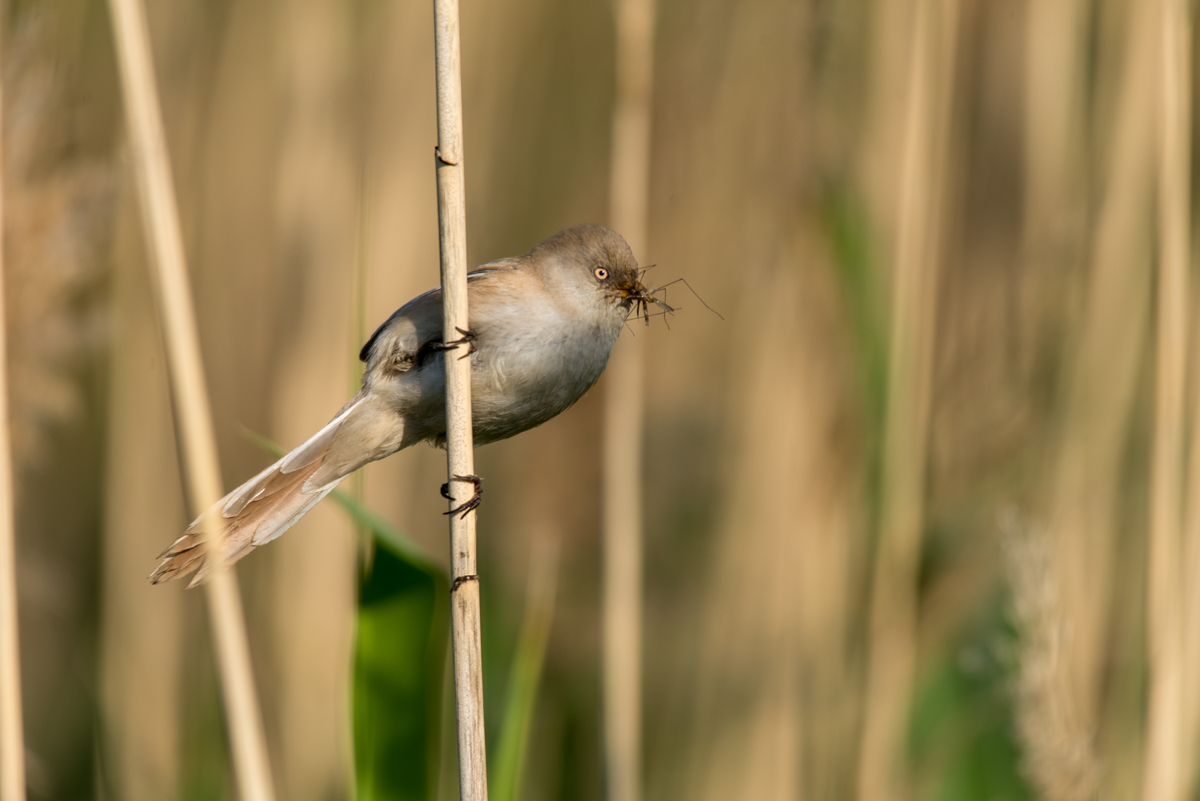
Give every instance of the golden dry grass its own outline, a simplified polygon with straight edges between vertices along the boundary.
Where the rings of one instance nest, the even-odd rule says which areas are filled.
[[[905,481],[918,510],[907,548],[907,661],[885,725],[911,797],[1126,798],[1141,791],[1146,748],[1147,586],[1155,330],[1156,28],[1148,4],[1119,0],[961,4],[952,71],[937,73],[949,112],[913,187],[940,194],[938,279],[917,291],[917,324],[936,333],[927,368],[928,434],[886,418],[894,265],[906,208],[900,198],[912,4],[705,1],[659,7],[648,209],[651,237],[637,252],[658,285],[683,275],[726,318],[723,323],[675,285],[671,326],[632,327],[645,359],[644,787],[647,797],[842,799],[856,796],[864,726],[887,709],[868,701],[871,585],[890,482]],[[142,584],[156,553],[186,524],[163,360],[146,284],[106,18],[94,0],[13,8],[4,47],[6,262],[18,498],[18,559],[31,798],[86,797],[221,797],[227,783],[200,598]],[[364,265],[367,328],[437,280],[432,15],[425,5],[305,2],[153,4],[150,20],[225,483],[241,480],[266,464],[241,427],[292,445],[339,407],[353,363],[354,262]],[[462,7],[471,264],[519,251],[565,225],[607,219],[615,51],[611,7],[531,1],[502,6],[470,0]],[[476,470],[489,478],[481,528],[485,667],[501,703],[534,539],[562,533],[558,593],[520,797],[601,799],[600,392],[541,429],[481,451]],[[350,527],[335,508],[322,509],[241,566],[269,745],[282,794],[297,799],[348,796],[347,671],[356,565]],[[420,449],[368,468],[364,498],[442,559],[441,454]],[[1185,394],[1184,565],[1199,565],[1194,331]],[[1183,703],[1185,755],[1195,752],[1198,692]],[[1014,508],[1021,522],[1012,560],[1000,558],[1012,527],[997,525],[998,510]],[[1197,582],[1187,580],[1184,626],[1197,631]],[[884,455],[889,429],[928,443]],[[1196,635],[1184,635],[1184,661],[1196,664]]]

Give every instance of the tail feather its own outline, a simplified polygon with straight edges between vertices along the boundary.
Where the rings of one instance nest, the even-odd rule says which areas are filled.
[[[306,468],[290,474],[279,472],[277,463],[266,477],[256,477],[263,485],[250,501],[244,504],[234,516],[226,518],[221,547],[223,565],[228,566],[239,560],[255,548],[280,536],[341,482],[341,478],[311,492],[304,491],[304,484],[320,464],[319,460]],[[207,561],[204,524],[211,512],[221,508],[221,504],[192,523],[184,533],[160,555],[162,562],[150,577],[153,583],[160,583],[195,573],[188,586],[193,587],[203,582],[211,572],[212,567]]]
[[[204,525],[209,516],[219,512],[224,528],[221,545],[222,563],[226,566],[233,564],[255,548],[280,536],[341,482],[347,473],[330,475],[328,469],[318,478],[323,479],[319,486],[312,486],[310,481],[320,468],[334,443],[337,432],[362,399],[361,392],[327,425],[307,441],[231,493],[194,521],[179,538],[160,554],[162,561],[149,578],[156,584],[183,577],[195,571],[188,588],[203,583],[213,568],[208,562]]]
[[[337,433],[351,413],[360,405],[365,393],[360,392],[325,426],[305,442],[227,496],[222,501],[222,513],[225,518],[235,518],[249,504],[281,488],[278,482],[272,482],[272,477],[281,474],[290,474],[301,468],[309,466],[327,453]]]

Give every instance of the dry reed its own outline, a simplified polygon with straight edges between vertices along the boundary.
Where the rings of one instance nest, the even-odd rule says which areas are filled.
[[[1158,249],[1159,259],[1156,318],[1155,399],[1150,481],[1150,527],[1146,610],[1150,676],[1149,703],[1142,798],[1146,801],[1182,801],[1184,794],[1183,762],[1184,665],[1181,599],[1181,544],[1184,449],[1184,402],[1186,389],[1190,252],[1190,166],[1191,130],[1190,111],[1191,75],[1190,16],[1185,0],[1159,0],[1159,26]]]
[[[855,173],[875,160],[898,173],[911,3],[719,3],[660,5],[656,43],[653,253],[666,280],[683,274],[731,323],[688,312],[633,342],[646,353],[646,561],[643,782],[646,797],[843,799],[854,795],[868,559],[886,344],[886,260],[869,235],[895,236],[895,174],[865,215]],[[1114,99],[1133,2],[1041,0],[964,6],[951,182],[940,306],[927,496],[935,539],[924,548],[918,654],[921,694],[907,757],[919,784],[957,783],[968,773],[1054,801],[1137,796],[1144,753],[1145,516],[1153,367],[1147,357],[1153,162],[1157,48],[1132,105]],[[331,173],[325,132],[364,132],[332,144],[363,149],[372,174],[369,321],[382,321],[399,300],[425,289],[436,244],[427,123],[434,110],[429,6],[405,4],[346,8],[354,49],[334,74],[294,37],[312,3],[150,8],[178,179],[205,347],[218,419],[233,416],[290,441],[343,390],[346,277],[353,204],[328,210],[337,252],[296,195]],[[211,718],[193,714],[208,698],[207,665],[183,659],[191,621],[170,616],[202,598],[158,593],[135,579],[153,538],[182,518],[166,389],[140,248],[86,246],[114,271],[113,292],[85,288],[112,319],[111,371],[96,358],[105,338],[82,358],[33,360],[45,373],[79,391],[75,410],[92,414],[97,388],[74,379],[73,368],[103,373],[111,426],[38,425],[42,463],[57,496],[24,469],[21,342],[55,346],[19,281],[23,262],[48,279],[65,273],[13,249],[20,206],[84,154],[112,156],[105,44],[82,53],[54,36],[55,84],[75,93],[82,73],[92,101],[37,116],[70,140],[71,154],[43,147],[31,180],[15,142],[18,87],[7,81],[10,387],[20,495],[24,693],[31,790],[71,783],[129,799],[169,797],[179,779],[223,782]],[[607,218],[611,7],[533,2],[463,5],[464,86],[473,150],[474,245],[497,255],[566,223]],[[498,595],[519,595],[531,515],[566,525],[560,605],[521,790],[531,798],[597,796],[603,771],[599,698],[595,502],[598,394],[557,422],[480,454],[503,484],[513,464],[537,464],[536,479],[501,489],[479,547]],[[277,581],[312,582],[290,570],[349,542],[313,519],[237,574],[266,606],[254,642],[291,677],[262,687],[281,793],[291,797],[315,771],[297,758],[330,742],[329,730],[306,732],[296,721],[335,713],[324,691],[299,698],[309,667],[282,662],[299,635]],[[1014,496],[1038,495],[1027,612],[1014,663],[980,677],[955,658],[1009,637],[997,619],[989,508]],[[443,530],[423,526],[439,501],[420,487],[446,471],[442,454],[420,448],[367,469],[369,502],[432,543]],[[47,691],[69,663],[86,690],[92,672],[49,642],[87,643],[95,622],[76,611],[90,603],[100,563],[103,713],[56,719]],[[104,535],[94,546],[83,526],[38,527],[48,504],[94,519],[96,500],[73,490],[104,481]],[[945,700],[967,679],[1017,725],[984,733],[978,694]],[[1200,563],[1200,469],[1191,470],[1187,570]],[[1114,171],[1126,129],[1149,129],[1131,171]],[[58,319],[78,338],[95,330],[74,305]],[[890,38],[897,60],[865,61],[875,36]],[[221,447],[228,471],[247,471],[250,452]],[[41,606],[73,623],[58,632],[38,623]],[[84,33],[109,20],[89,11],[71,25]],[[1020,686],[1011,700],[997,693],[1011,667]],[[317,103],[329,97],[343,113],[333,125]],[[304,345],[321,339],[316,365],[304,368]],[[352,167],[337,174],[331,197],[342,198]],[[876,129],[869,94],[889,102]],[[950,594],[971,572],[975,594]],[[332,302],[320,296],[337,276],[344,280]],[[69,485],[72,462],[91,477]],[[305,602],[332,596],[324,583]],[[447,774],[442,797],[458,795]],[[1200,580],[1183,589],[1200,600]]]
[[[1083,60],[1081,56],[1086,0],[1043,0],[1028,4],[1026,26],[1024,168],[1023,234],[1028,255],[1040,259],[1062,255],[1067,235],[1077,221],[1080,158],[1076,144],[1081,130]]]
[[[167,345],[172,385],[187,466],[189,502],[195,515],[208,510],[221,496],[219,467],[180,230],[144,13],[139,0],[111,0],[110,7],[129,136],[132,148],[148,248],[153,257],[160,315]],[[209,520],[206,540],[209,560],[217,566],[208,583],[206,593],[225,703],[236,777],[241,797],[250,801],[266,801],[274,797],[238,591],[233,576],[220,569],[220,529]]]
[[[642,445],[644,434],[644,350],[641,340],[627,336],[609,366],[605,400],[603,452],[604,588],[604,733],[606,796],[610,801],[637,801],[641,796],[643,557]],[[613,112],[610,176],[610,220],[614,228],[625,237],[635,253],[646,259],[651,131],[655,6],[653,0],[621,0],[615,5],[617,90]]]
[[[1200,675],[1200,326],[1193,326],[1191,343],[1190,408],[1189,420],[1190,430],[1187,477],[1188,481],[1184,517],[1182,560],[1183,580],[1182,609],[1183,675],[1189,677]],[[1195,681],[1186,681],[1183,688],[1182,753],[1195,754],[1200,742],[1200,690]],[[1200,763],[1193,759],[1184,761],[1181,781],[1185,797],[1194,797],[1200,775]],[[1198,310],[1193,298],[1193,320]]]
[[[731,440],[737,442],[726,467],[728,497],[703,604],[705,636],[695,657],[701,689],[692,725],[700,746],[689,766],[689,781],[676,796],[706,801],[748,798],[776,801],[799,798],[844,799],[852,792],[854,735],[849,724],[858,691],[857,676],[847,657],[857,556],[854,483],[855,462],[837,433],[845,425],[852,395],[839,353],[832,353],[828,335],[838,327],[836,289],[808,231],[796,237],[803,240],[749,279],[764,290],[752,310],[762,324],[740,327],[738,347],[747,355],[733,381],[738,388]],[[776,492],[761,480],[766,475],[791,491]]]
[[[278,443],[301,443],[352,394],[340,379],[352,363],[362,375],[356,349],[366,339],[349,337],[356,203],[352,121],[340,112],[350,80],[353,39],[351,13],[345,5],[324,0],[289,2],[278,27],[279,92],[287,98],[272,185],[279,258],[271,321],[272,353],[264,363],[265,407],[270,433]],[[280,795],[292,799],[318,799],[341,793],[352,758],[348,693],[357,595],[356,544],[348,517],[332,504],[317,504],[289,533],[287,546],[274,549],[243,575],[266,579],[260,584],[248,584],[269,597],[265,616],[270,620],[262,659],[273,680],[263,685],[263,703]],[[244,318],[234,315],[230,322],[242,327]],[[349,485],[361,479],[362,471],[354,472]],[[238,394],[252,397],[247,387]]]
[[[1183,676],[1190,677],[1200,676],[1200,326],[1192,326],[1190,358],[1190,435],[1184,517],[1182,560],[1181,633],[1183,644]],[[1200,743],[1200,689],[1194,680],[1183,683],[1182,754],[1195,754]],[[1200,764],[1194,758],[1183,761],[1181,783],[1184,797],[1194,797],[1200,775]],[[1193,297],[1192,320],[1200,309]]]
[[[1000,519],[1011,598],[1011,612],[1021,634],[1014,691],[1016,732],[1023,746],[1021,770],[1043,801],[1092,801],[1099,788],[1100,766],[1095,753],[1092,731],[1083,725],[1066,686],[1067,677],[1062,668],[1062,656],[1069,629],[1055,572],[1051,568],[1049,541],[1043,532],[1022,522],[1015,510],[1008,510]]]
[[[658,356],[646,374],[657,423],[649,427],[649,488],[673,474],[691,489],[684,502],[694,509],[710,493],[716,507],[713,521],[690,515],[666,551],[659,544],[672,528],[653,489],[655,535],[646,542],[648,559],[658,554],[660,575],[648,584],[648,623],[659,632],[646,640],[646,797],[790,799],[851,796],[859,676],[845,646],[860,611],[856,606],[859,505],[855,383],[835,265],[829,259],[809,185],[819,171],[821,131],[833,126],[826,108],[815,114],[824,76],[805,46],[826,22],[805,3],[756,3],[732,5],[709,45],[725,60],[702,104],[679,103],[691,76],[677,65],[694,51],[678,39],[678,8],[660,6],[656,91],[654,175],[674,187],[655,203],[655,250],[663,261],[702,281],[701,294],[715,293],[729,319],[724,324],[703,313],[679,315],[680,327],[697,323],[691,332],[644,338]],[[708,430],[719,431],[724,447],[698,460],[687,458],[681,440],[666,453],[660,450],[664,432],[681,424],[675,410],[722,409],[700,419]],[[673,565],[682,568],[692,590],[667,617],[661,615],[664,579]],[[664,700],[687,688],[687,711],[671,722],[663,721]],[[682,731],[686,761],[672,765],[669,756]],[[770,108],[776,123],[763,127],[759,110]],[[698,570],[687,559],[705,553]]]
[[[18,631],[18,595],[16,581],[16,562],[13,469],[9,418],[7,348],[4,281],[6,277],[3,255],[4,249],[3,225],[4,213],[3,169],[0,169],[0,801],[19,801],[25,798],[25,745],[21,693],[19,636]],[[3,105],[4,91],[0,85],[0,110]],[[3,131],[3,114],[0,112],[0,131]],[[0,154],[3,150],[4,139],[0,135]],[[0,43],[0,56],[6,52]],[[0,26],[0,39],[4,30]]]
[[[900,763],[915,675],[917,632],[917,568],[921,542],[932,369],[939,230],[956,42],[957,0],[922,0],[916,7],[906,91],[906,116],[897,214],[898,218],[882,469],[880,528],[871,589],[864,721],[858,773],[858,795],[864,801],[905,798],[907,790]]]
[[[163,532],[173,531],[186,516],[169,392],[163,374],[153,366],[164,361],[152,294],[140,254],[136,213],[127,194],[116,244],[112,288],[113,329],[106,433],[110,441],[105,467],[105,497],[99,667],[99,689],[106,788],[115,796],[130,801],[155,801],[179,793],[184,731],[184,643],[191,639],[187,605],[197,599],[138,580],[146,573],[148,560],[162,547]]]
[[[443,335],[446,342],[460,339],[460,332],[469,330],[465,205],[463,166],[461,65],[458,0],[435,0],[434,10],[438,140],[436,164],[444,323]],[[451,619],[459,761],[460,797],[465,801],[487,801],[487,782],[480,619],[480,596],[477,563],[475,510],[469,509],[461,514],[450,514],[451,576]],[[473,437],[470,386],[471,361],[448,354],[444,360],[446,373],[446,424],[447,478],[452,509],[471,497],[467,477],[474,477]]]
[[[1111,621],[1118,541],[1116,523],[1126,445],[1144,348],[1149,295],[1147,233],[1152,171],[1154,74],[1154,4],[1133,4],[1119,43],[1124,62],[1114,77],[1113,135],[1098,172],[1101,195],[1091,234],[1091,258],[1081,320],[1064,353],[1063,404],[1058,414],[1056,451],[1048,484],[1047,530],[1052,538],[1049,560],[1070,636],[1064,640],[1059,665],[1063,687],[1077,716],[1081,732],[1089,732],[1104,772],[1105,788],[1117,797],[1132,797],[1137,785],[1128,768],[1113,763],[1114,756],[1140,750],[1140,744],[1123,744],[1118,738],[1136,729],[1128,725],[1107,727],[1103,672],[1110,654]]]
[[[1044,801],[1091,801],[1099,788],[1100,771],[1093,711],[1072,693],[1069,655],[1073,617],[1084,611],[1069,605],[1062,588],[1063,566],[1055,559],[1048,531],[1021,522],[1013,511],[1001,518],[1014,611],[1020,635],[1013,709],[1021,752],[1020,770]],[[1077,144],[1083,132],[1084,45],[1088,5],[1086,0],[1055,0],[1030,4],[1027,9],[1026,30],[1022,226],[1024,257],[1030,264],[1030,297],[1038,306],[1062,293],[1055,290],[1082,255],[1083,161]],[[1043,312],[1052,319],[1063,314],[1061,304]]]

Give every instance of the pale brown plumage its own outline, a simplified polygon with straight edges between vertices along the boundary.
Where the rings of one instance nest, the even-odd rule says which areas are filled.
[[[654,301],[641,283],[634,255],[620,236],[600,226],[578,226],[559,233],[522,256],[487,264],[469,275],[473,417],[476,445],[507,438],[549,420],[577,401],[599,378],[633,303]],[[284,532],[355,469],[421,441],[442,443],[445,429],[441,294],[437,288],[410,301],[389,318],[365,344],[359,357],[366,363],[362,388],[324,428],[289,454],[226,496],[161,554],[162,562],[150,577],[155,584],[195,573],[189,587],[203,582],[211,570],[205,562],[203,520],[215,514],[224,525],[223,560],[228,566]],[[464,345],[451,358],[468,353]]]
[[[269,525],[273,521],[295,517],[298,510],[320,498],[303,493],[300,488],[322,463],[318,461],[302,470],[291,474],[273,473],[264,484],[264,497],[250,503],[235,517],[224,520],[225,560],[230,564],[239,560],[255,548],[254,535],[264,524]],[[203,518],[194,522],[179,539],[159,555],[162,562],[150,577],[155,584],[182,577],[195,570],[189,588],[204,582],[210,571],[210,566],[205,564]]]
[[[220,509],[226,565],[241,559],[256,547],[277,537],[339,483],[352,469],[330,476],[330,467],[336,463],[336,435],[362,403],[365,393],[360,391],[324,429],[301,446],[228,495],[204,515],[193,522],[177,540],[158,556],[162,561],[150,577],[155,584],[183,577],[196,570],[188,586],[193,587],[203,582],[211,571],[211,566],[205,564],[204,525],[209,516]]]

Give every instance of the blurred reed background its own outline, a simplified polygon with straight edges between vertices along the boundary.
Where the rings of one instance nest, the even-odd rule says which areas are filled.
[[[674,284],[670,326],[630,324],[645,358],[645,595],[643,785],[646,799],[1144,799],[1151,678],[1147,581],[1160,337],[1157,265],[1161,167],[1159,115],[1163,38],[1160,3],[1128,0],[757,0],[658,1],[648,238],[639,258],[654,285],[684,277],[725,320]],[[202,596],[144,579],[186,522],[169,394],[125,143],[109,22],[104,0],[18,0],[5,6],[3,58],[6,294],[17,488],[19,597],[30,798],[213,799],[232,795]],[[227,486],[256,473],[269,459],[244,431],[292,446],[332,416],[357,381],[357,346],[396,306],[437,282],[432,11],[427,3],[189,0],[148,4],[151,31]],[[477,455],[487,486],[480,531],[488,724],[501,741],[510,695],[535,696],[515,798],[602,799],[600,466],[602,395],[599,389],[555,421]],[[469,240],[472,264],[516,253],[570,223],[607,221],[615,46],[612,3],[464,0],[462,10]],[[347,516],[327,501],[286,536],[238,565],[279,797],[334,800],[354,795],[350,687],[360,548]],[[363,500],[444,563],[443,453],[422,447],[365,469]],[[1181,632],[1199,629],[1200,326],[1190,326],[1184,382],[1184,509],[1173,509]],[[1178,796],[1196,799],[1197,637],[1183,640]],[[415,798],[454,799],[453,750],[442,726],[441,750]],[[915,319],[900,328],[894,298],[915,290]],[[386,714],[417,720],[436,700]],[[924,278],[900,268],[906,246]]]

